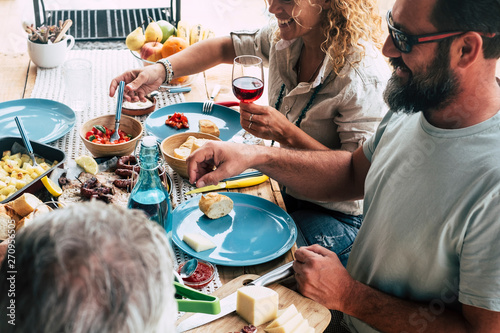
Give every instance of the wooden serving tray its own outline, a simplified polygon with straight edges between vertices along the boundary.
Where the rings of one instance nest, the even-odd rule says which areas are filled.
[[[314,301],[301,295],[294,291],[279,284],[274,284],[267,286],[279,293],[279,310],[285,309],[293,303],[299,312],[308,320],[310,326],[315,328],[315,333],[320,333],[324,331],[329,324],[331,319],[330,311],[325,307]],[[191,333],[198,333],[215,332],[219,333],[238,332],[248,323],[234,312],[212,322],[189,331]],[[247,274],[239,277],[225,284],[212,294],[221,299],[234,292],[239,288],[259,277],[259,275]],[[193,315],[191,312],[181,317],[177,322],[177,324]],[[270,323],[266,323],[257,327],[259,333],[264,332],[264,328]]]

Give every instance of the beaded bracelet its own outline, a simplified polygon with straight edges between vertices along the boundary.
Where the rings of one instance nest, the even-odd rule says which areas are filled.
[[[163,84],[167,84],[172,80],[174,76],[174,72],[171,64],[169,60],[165,58],[157,61],[156,63],[160,63],[164,66],[166,74]]]

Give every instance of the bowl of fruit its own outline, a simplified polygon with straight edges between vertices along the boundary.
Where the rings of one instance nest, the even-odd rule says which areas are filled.
[[[182,20],[178,22],[177,28],[165,20],[154,21],[150,18],[151,22],[147,26],[144,32],[142,26],[137,28],[128,35],[126,39],[126,44],[132,55],[144,66],[150,65],[161,59],[166,58],[183,50],[195,43],[201,40],[211,38],[215,36],[212,30],[205,28],[200,24],[190,26],[187,22]],[[175,78],[169,83],[168,87],[182,87],[190,85],[196,78],[197,74]]]

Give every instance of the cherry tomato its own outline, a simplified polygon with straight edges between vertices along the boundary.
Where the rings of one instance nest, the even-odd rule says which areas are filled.
[[[127,142],[133,137],[129,134],[128,134],[121,130],[118,131],[120,138],[112,143],[109,141],[114,131],[109,129],[102,125],[95,125],[92,130],[86,133],[85,138],[90,141],[94,143],[100,144],[115,144]]]

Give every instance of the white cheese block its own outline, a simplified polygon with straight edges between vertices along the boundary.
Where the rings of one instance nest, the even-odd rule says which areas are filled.
[[[183,237],[183,241],[187,243],[191,248],[197,252],[199,252],[214,248],[217,246],[212,242],[212,241],[200,234],[196,233],[186,233]]]
[[[269,333],[290,333],[293,331],[300,325],[304,318],[303,317],[300,313],[296,313],[289,321],[287,321],[284,325],[272,328],[266,328],[265,331]]]
[[[252,325],[258,326],[271,320],[273,320],[277,317],[277,313],[279,300],[279,296],[277,292],[269,288],[260,286],[246,286],[238,289],[237,294],[236,312],[245,320]]]
[[[297,309],[296,308],[293,304],[284,310],[278,313],[278,317],[267,326],[266,329],[275,327],[282,326],[291,319],[294,315],[298,313]]]
[[[303,332],[304,333],[315,333],[315,329],[312,327],[310,327]]]

